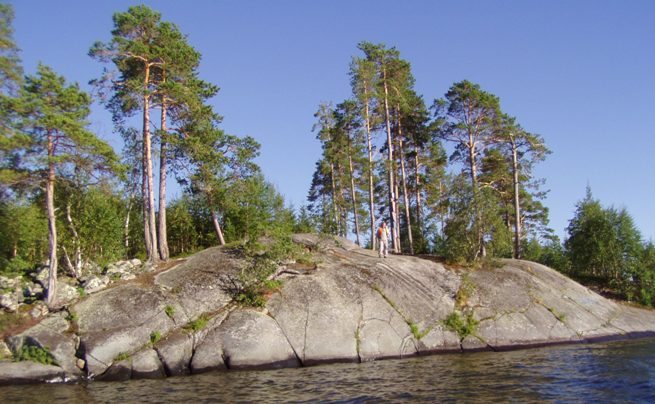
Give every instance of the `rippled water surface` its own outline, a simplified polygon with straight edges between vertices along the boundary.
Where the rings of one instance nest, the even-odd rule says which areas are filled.
[[[445,402],[534,401],[593,402],[655,402],[655,339],[627,342],[561,346],[499,353],[493,352],[442,355],[356,364],[341,364],[282,370],[217,372],[162,380],[143,380],[124,382],[94,382],[65,385],[0,386],[0,402],[86,402],[110,403],[133,402],[312,402],[391,402],[404,401]]]

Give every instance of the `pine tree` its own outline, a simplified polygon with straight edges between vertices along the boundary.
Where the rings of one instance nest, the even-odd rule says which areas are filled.
[[[367,165],[365,170],[368,188],[368,204],[370,228],[370,246],[372,250],[376,249],[376,239],[375,235],[376,229],[376,219],[375,210],[376,204],[374,184],[376,182],[375,173],[376,164],[373,156],[374,150],[373,139],[373,135],[378,125],[377,118],[374,112],[377,108],[375,95],[377,86],[376,66],[373,61],[362,58],[354,58],[351,64],[350,71],[352,92],[358,104],[361,118],[364,124],[366,135]]]
[[[65,79],[46,66],[39,64],[36,76],[28,76],[18,98],[14,101],[14,110],[18,111],[20,118],[18,129],[29,138],[29,147],[19,150],[20,162],[14,169],[28,173],[33,184],[45,187],[45,195],[49,237],[49,277],[47,302],[50,307],[55,306],[58,256],[57,231],[54,199],[56,178],[81,171],[107,170],[113,168],[117,159],[111,147],[86,129],[91,101],[89,95],[80,90],[77,85],[66,85]]]
[[[6,198],[10,187],[15,187],[27,180],[25,176],[14,168],[19,157],[15,151],[22,149],[29,144],[29,138],[21,132],[16,130],[16,111],[13,104],[18,90],[22,82],[23,76],[21,62],[18,54],[19,50],[13,38],[13,24],[14,13],[11,5],[0,4],[0,198]]]
[[[13,38],[13,29],[12,25],[14,16],[13,7],[7,4],[0,4],[0,89],[2,93],[12,94],[17,91],[22,80],[23,73],[20,59],[18,54],[19,49]]]
[[[473,195],[472,200],[472,207],[475,213],[474,218],[474,230],[477,234],[476,251],[475,257],[482,257],[486,256],[484,237],[486,223],[484,223],[483,202],[481,198],[480,186],[478,178],[481,161],[480,157],[486,148],[495,142],[496,127],[500,116],[499,99],[495,96],[482,90],[478,85],[466,80],[453,84],[443,99],[435,102],[437,119],[443,120],[443,125],[440,131],[441,139],[455,143],[455,152],[450,156],[451,161],[461,161],[463,165],[462,172],[466,172],[469,176]]]
[[[142,184],[141,188],[146,250],[149,262],[159,261],[157,242],[156,219],[154,201],[154,188],[152,155],[151,110],[155,101],[157,72],[164,64],[162,49],[159,45],[161,30],[161,15],[144,5],[130,7],[127,12],[114,14],[113,21],[112,40],[108,43],[96,42],[89,52],[91,56],[105,63],[113,63],[120,77],[115,79],[115,72],[106,72],[101,79],[93,82],[104,92],[108,89],[113,94],[110,100],[106,102],[113,115],[114,121],[118,124],[122,123],[126,117],[133,115],[140,107],[142,111]]]

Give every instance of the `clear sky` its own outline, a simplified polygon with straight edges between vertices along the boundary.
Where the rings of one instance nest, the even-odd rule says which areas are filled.
[[[645,239],[655,239],[653,160],[655,134],[655,1],[571,1],[567,0],[535,1],[318,1],[144,1],[162,14],[164,20],[175,22],[202,56],[201,77],[222,87],[214,101],[216,111],[224,116],[223,128],[230,134],[254,136],[263,146],[258,161],[268,179],[296,206],[303,205],[321,147],[311,131],[318,103],[326,101],[340,102],[350,96],[348,66],[359,41],[381,42],[398,48],[402,57],[412,63],[417,92],[429,103],[442,96],[453,83],[466,78],[499,97],[504,111],[518,118],[524,129],[542,135],[553,154],[535,170],[538,176],[546,178],[551,225],[561,237],[588,183],[603,205],[628,208]],[[33,73],[39,60],[89,90],[88,81],[99,76],[104,67],[86,55],[95,40],[109,41],[113,13],[141,3],[120,0],[104,1],[12,0],[16,15],[14,26],[26,72]],[[93,110],[91,129],[119,148],[120,140],[113,134],[109,115],[99,106]]]

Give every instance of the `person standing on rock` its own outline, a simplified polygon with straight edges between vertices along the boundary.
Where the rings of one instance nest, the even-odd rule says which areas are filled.
[[[386,225],[386,221],[382,221],[380,227],[377,229],[376,236],[379,246],[379,257],[382,258],[382,257],[387,258],[388,252],[388,246],[389,230]]]

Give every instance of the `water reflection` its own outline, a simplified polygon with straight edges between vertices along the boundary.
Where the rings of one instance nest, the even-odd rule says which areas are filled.
[[[424,402],[555,401],[606,401],[634,402],[655,400],[655,339],[622,343],[562,346],[500,353],[486,352],[467,354],[455,354],[355,364],[339,364],[305,368],[262,371],[215,372],[188,377],[179,377],[162,380],[141,380],[125,382],[96,382],[66,385],[9,386],[0,388],[0,402],[94,402],[101,403],[134,402],[159,403],[194,401],[202,403],[227,402],[397,402],[401,401]]]

